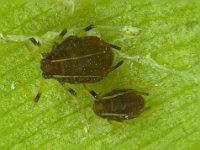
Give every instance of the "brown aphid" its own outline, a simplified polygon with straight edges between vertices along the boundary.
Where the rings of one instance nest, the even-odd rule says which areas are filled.
[[[119,61],[116,65],[112,66],[113,65],[114,55],[112,48],[117,49],[115,50],[120,50],[120,47],[107,43],[98,37],[94,36],[89,36],[79,37],[75,35],[74,36],[70,36],[63,40],[64,35],[67,33],[67,29],[64,29],[60,34],[58,39],[55,43],[50,53],[43,53],[43,58],[41,61],[41,66],[42,74],[45,79],[50,78],[55,79],[62,84],[67,83],[75,84],[82,83],[93,83],[101,80],[110,72],[114,70],[123,64],[123,61]],[[95,27],[93,24],[83,29],[83,32],[87,32]],[[40,99],[41,91],[40,89],[35,99],[36,102]],[[40,45],[34,38],[30,38],[33,44]],[[75,92],[71,89],[67,90],[74,95]]]
[[[43,78],[53,78],[57,80],[62,83],[67,82],[72,84],[83,83],[93,83],[102,80],[107,74],[115,69],[121,65],[124,61],[120,61],[120,62],[114,66],[112,66],[114,58],[114,54],[112,48],[119,50],[121,49],[117,46],[107,43],[101,39],[95,36],[86,36],[84,37],[70,36],[65,39],[60,43],[56,43],[53,47],[52,52],[45,54],[45,57],[41,61],[41,69],[43,73]],[[87,27],[86,26],[85,31],[92,29],[95,26],[91,25]],[[66,32],[66,30],[63,30],[60,35],[63,36]]]
[[[90,90],[89,91],[93,96],[95,99],[93,106],[93,109],[94,113],[100,117],[110,120],[114,120],[120,122],[124,120],[132,119],[138,116],[146,109],[145,106],[145,102],[143,97],[141,96],[144,95],[148,95],[148,93],[139,92],[132,89],[121,89],[117,90],[114,90],[108,93],[101,97],[97,95],[94,91]]]

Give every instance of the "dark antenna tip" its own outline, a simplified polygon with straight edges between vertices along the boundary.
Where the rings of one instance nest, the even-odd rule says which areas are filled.
[[[39,100],[41,96],[41,93],[38,93],[34,99],[34,103],[35,101],[37,103]]]
[[[28,39],[35,45],[40,46],[41,45],[40,42],[35,39],[35,38],[32,37]]]
[[[60,36],[63,37],[67,32],[67,28],[65,28],[61,31]]]
[[[112,67],[110,71],[113,71],[122,65],[124,62],[122,59],[121,61],[119,61],[113,68]]]
[[[98,96],[96,92],[90,89],[84,84],[83,83],[84,88],[96,99]]]
[[[86,31],[88,31],[96,27],[96,26],[92,24],[90,25],[83,29]]]
[[[75,92],[76,91],[71,88],[68,88],[68,90],[72,95],[77,96],[77,93]]]

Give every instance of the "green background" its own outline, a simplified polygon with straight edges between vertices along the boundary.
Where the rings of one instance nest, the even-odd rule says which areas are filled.
[[[33,98],[37,93],[41,77],[40,62],[34,59],[23,43],[19,44],[8,42],[4,40],[0,39],[0,149],[85,149],[89,150],[102,149],[127,149],[136,150],[140,149],[151,150],[158,150],[162,149],[167,150],[194,150],[199,149],[200,130],[200,99],[199,85],[200,77],[200,61],[199,40],[200,25],[199,23],[200,5],[197,1],[165,0],[161,1],[151,0],[147,1],[143,0],[139,1],[129,0],[124,1],[120,0],[71,0],[67,1],[57,0],[33,0],[29,1],[23,0],[0,0],[0,33],[5,37],[9,36],[18,39],[22,36],[28,37],[35,36],[44,40],[48,31],[59,33],[65,26],[69,29],[81,28],[91,24],[122,28],[126,26],[137,27],[141,29],[141,33],[134,37],[126,37],[122,34],[110,31],[97,31],[105,41],[121,46],[122,49],[120,53],[116,53],[116,62],[123,59],[126,63],[110,74],[103,81],[93,84],[87,85],[101,95],[114,89],[130,87],[142,91],[147,92],[151,95],[145,97],[146,105],[151,106],[151,110],[146,111],[136,119],[134,123],[124,123],[117,126],[109,123],[107,120],[99,118],[93,114],[92,107],[92,98],[84,89],[81,85],[65,85],[75,89],[79,96],[76,98],[71,95],[55,80],[45,80],[45,88],[39,103],[33,103]],[[91,133],[86,132],[87,121],[91,127]],[[10,87],[14,84],[14,88]]]

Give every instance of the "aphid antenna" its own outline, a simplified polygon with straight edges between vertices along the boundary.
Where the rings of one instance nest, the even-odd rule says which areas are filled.
[[[84,84],[83,83],[83,87],[96,99],[98,98],[98,94],[94,91],[90,89]]]
[[[64,37],[67,32],[67,28],[64,28],[59,35],[59,36]]]
[[[64,88],[64,89],[74,96],[77,97],[77,94],[75,90],[71,88],[66,87],[66,86],[65,82],[60,82],[60,83]]]
[[[124,62],[122,59],[121,61],[119,61],[116,65],[111,68],[110,72],[114,71],[116,69],[121,66]]]
[[[83,29],[86,31],[86,32],[93,29],[97,27],[98,26],[92,24],[90,25]]]
[[[149,94],[149,93],[138,91],[134,90],[134,92],[140,95],[143,95],[148,96]]]
[[[89,31],[97,27],[98,26],[92,24],[80,30],[76,33],[78,37],[79,36],[86,36],[88,31]]]
[[[62,42],[63,39],[67,32],[67,28],[64,28],[60,33],[56,39],[54,45],[53,44],[53,48],[54,50],[57,46],[58,45]]]
[[[105,43],[116,50],[121,50],[121,47],[115,45],[105,42]]]
[[[73,95],[73,96],[77,96],[77,95],[76,91],[71,88],[67,88],[65,89]]]
[[[41,44],[39,41],[32,37],[28,39],[35,45],[39,47]]]

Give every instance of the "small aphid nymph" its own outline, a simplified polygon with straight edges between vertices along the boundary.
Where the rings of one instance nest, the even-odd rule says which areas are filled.
[[[138,116],[146,109],[145,106],[145,102],[143,97],[141,96],[144,95],[148,95],[148,93],[140,92],[136,91],[132,89],[120,89],[118,90],[114,90],[108,93],[103,96],[102,97],[97,95],[93,90],[89,90],[89,91],[94,98],[95,98],[93,106],[93,110],[95,114],[101,117],[109,120],[113,120],[121,122],[121,121],[125,120],[132,119]]]

